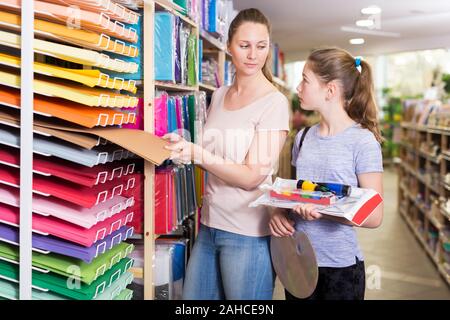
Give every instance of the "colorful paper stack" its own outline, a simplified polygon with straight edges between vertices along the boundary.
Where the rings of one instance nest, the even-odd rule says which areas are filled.
[[[118,299],[122,300],[131,299],[133,292],[126,287],[134,278],[129,271],[134,261],[128,257],[135,246],[124,241],[133,234],[134,216],[142,216],[142,174],[137,172],[136,154],[156,163],[160,162],[125,138],[129,132],[117,126],[136,123],[136,110],[139,100],[136,94],[136,80],[141,79],[139,67],[141,26],[139,14],[115,3],[90,0],[35,0],[35,31],[34,50],[38,55],[34,64],[34,109],[33,214],[32,229],[33,299]],[[20,36],[11,30],[20,31],[21,0],[3,0],[0,5],[0,45],[7,49],[0,54],[0,206],[0,297],[16,300],[19,296],[19,246],[20,138],[18,126],[20,126]],[[140,132],[135,132],[136,139],[151,138]],[[72,21],[73,10],[77,10],[77,21]],[[97,127],[115,126],[110,129],[97,129]]]

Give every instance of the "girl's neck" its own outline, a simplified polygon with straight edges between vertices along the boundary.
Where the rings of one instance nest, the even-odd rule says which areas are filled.
[[[337,134],[343,131],[349,127],[355,124],[354,120],[350,118],[346,111],[344,109],[342,105],[336,105],[332,106],[327,106],[327,112],[320,112],[321,120],[319,128],[319,132],[321,136],[332,136]]]

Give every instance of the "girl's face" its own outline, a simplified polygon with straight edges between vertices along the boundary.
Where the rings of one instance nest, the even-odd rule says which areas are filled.
[[[236,68],[236,73],[243,75],[250,76],[255,74],[261,71],[267,59],[270,48],[269,35],[267,27],[263,24],[250,22],[245,22],[237,29],[229,44],[228,49],[232,57],[232,61]]]
[[[297,93],[301,104],[301,108],[305,110],[311,110],[315,111],[320,109],[320,107],[324,104],[327,91],[326,85],[322,83],[320,79],[310,70],[308,63],[306,63],[303,70],[302,80],[297,88]]]

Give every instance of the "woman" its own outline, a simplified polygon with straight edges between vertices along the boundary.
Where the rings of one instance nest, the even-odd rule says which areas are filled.
[[[175,142],[168,147],[172,152],[171,159],[181,162],[193,161],[209,172],[201,215],[201,226],[187,268],[183,295],[183,299],[272,299],[274,283],[274,275],[269,251],[270,233],[268,226],[270,216],[267,207],[249,208],[249,204],[262,194],[257,187],[263,183],[271,182],[271,176],[289,129],[288,101],[271,83],[272,77],[270,71],[270,26],[266,17],[256,9],[248,9],[240,12],[231,23],[228,38],[228,48],[236,69],[235,79],[232,85],[219,88],[213,95],[207,120],[204,130],[202,146],[190,143],[173,134],[169,134],[165,138]]]

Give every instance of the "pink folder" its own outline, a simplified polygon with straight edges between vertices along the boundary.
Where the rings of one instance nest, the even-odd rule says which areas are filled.
[[[99,184],[103,184],[109,181],[115,181],[119,178],[133,174],[136,166],[135,161],[124,161],[98,165],[91,168],[58,158],[52,157],[47,157],[35,154],[33,156],[33,166],[34,172],[46,176],[50,175],[81,185],[88,187],[92,187]],[[5,146],[0,149],[0,163],[13,167],[18,167],[20,164],[20,149]]]
[[[97,224],[89,229],[84,228],[54,217],[47,217],[37,214],[33,214],[32,224],[33,232],[45,235],[51,235],[63,239],[88,247],[92,246],[96,242],[103,239],[110,234],[116,231],[125,225],[130,225],[133,220],[133,210],[129,208]],[[0,203],[0,223],[16,226],[18,226],[20,221],[20,208],[11,206]]]
[[[52,216],[77,225],[85,228],[89,228],[106,219],[117,214],[126,209],[134,205],[134,198],[126,198],[121,196],[117,196],[107,201],[89,209],[55,198],[42,196],[37,194],[33,194],[33,202],[32,206],[33,212],[46,216]],[[16,207],[20,207],[19,194],[20,189],[4,185],[0,185],[0,203],[2,203]]]
[[[155,135],[160,136],[160,137],[164,135],[168,132],[168,95],[166,94],[161,94],[161,96],[155,98]]]
[[[91,188],[87,187],[83,187],[54,177],[47,177],[40,175],[33,176],[33,191],[39,194],[56,197],[86,208],[91,208],[94,206],[120,195],[125,191],[135,187],[135,179],[131,177],[124,177],[120,178],[116,181],[109,181],[103,184],[95,186]],[[2,183],[18,187],[20,186],[20,169],[6,166],[0,163],[0,183]]]

